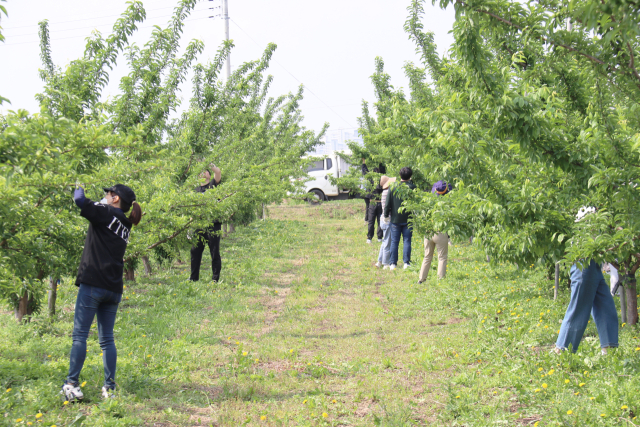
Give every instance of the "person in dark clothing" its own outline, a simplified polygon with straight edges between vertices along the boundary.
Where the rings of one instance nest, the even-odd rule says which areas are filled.
[[[212,280],[215,282],[219,281],[221,269],[220,242],[221,238],[220,233],[222,226],[221,222],[215,221],[213,225],[204,229],[196,229],[194,233],[195,243],[191,249],[191,268],[190,281],[199,281],[201,261],[204,250],[205,243],[208,245],[212,260]],[[205,170],[201,175],[205,180],[205,184],[196,187],[196,192],[203,193],[210,189],[219,185],[221,178],[221,170],[214,165],[212,167],[214,174],[213,180],[211,180],[211,174],[209,170]]]
[[[365,206],[365,215],[364,220],[367,224],[368,223],[369,213],[370,200],[370,196],[371,195],[367,194],[364,196]],[[363,157],[361,168],[363,178],[369,171],[367,166],[366,165],[365,160]]]
[[[388,192],[384,210],[384,218],[390,217],[391,226],[390,263],[389,270],[395,270],[398,259],[398,251],[400,236],[402,233],[404,246],[403,251],[403,260],[405,269],[410,266],[411,256],[411,248],[412,230],[408,223],[410,212],[398,212],[401,207],[403,200],[397,190],[393,190]],[[406,185],[411,189],[417,188],[410,180],[412,173],[411,167],[403,167],[400,171],[401,182],[400,185]]]
[[[75,308],[69,371],[60,393],[65,401],[71,402],[85,398],[78,380],[86,358],[86,343],[93,320],[97,315],[97,324],[99,343],[103,353],[104,379],[101,395],[105,398],[111,397],[116,386],[115,379],[117,356],[113,332],[118,306],[122,298],[123,286],[124,257],[132,226],[138,224],[142,216],[141,208],[136,202],[135,192],[125,185],[119,184],[105,189],[106,197],[99,203],[86,198],[82,187],[77,188],[74,193],[75,204],[81,209],[80,214],[90,222],[75,284],[79,287]],[[133,210],[129,216],[124,216],[129,210]]]
[[[371,201],[368,210],[368,224],[367,243],[370,244],[374,234],[376,220],[378,224],[377,229],[377,237],[379,242],[382,242],[383,232],[380,225],[380,217],[382,214],[382,205],[380,197],[383,190],[379,183],[376,187],[369,195]],[[379,168],[374,168],[374,172],[378,172]]]

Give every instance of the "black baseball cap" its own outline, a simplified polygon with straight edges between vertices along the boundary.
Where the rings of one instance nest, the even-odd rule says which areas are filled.
[[[113,192],[119,196],[123,203],[130,206],[136,200],[136,196],[133,190],[127,186],[122,184],[117,184],[109,188],[102,188],[106,192]]]

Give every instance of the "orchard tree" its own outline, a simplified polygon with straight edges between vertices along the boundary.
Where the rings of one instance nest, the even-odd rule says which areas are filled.
[[[508,1],[441,1],[440,7],[455,7],[454,43],[447,58],[437,56],[432,34],[422,31],[422,1],[413,2],[405,28],[421,54],[424,69],[408,64],[405,69],[410,81],[411,96],[408,100],[401,91],[394,91],[379,62],[373,79],[378,99],[375,119],[365,113],[363,119],[364,149],[396,168],[407,164],[422,172],[429,183],[442,178],[454,184],[455,190],[444,199],[414,191],[405,207],[413,211],[416,229],[425,233],[474,234],[494,260],[516,261],[521,266],[541,260],[551,264],[562,259],[573,263],[587,259],[608,260],[619,266],[625,276],[629,323],[637,323],[635,273],[640,265],[640,224],[633,206],[638,203],[638,142],[640,78],[636,70],[639,22],[635,4],[622,2],[615,4],[585,1],[522,4]],[[598,212],[576,223],[574,217],[581,206],[596,206]]]
[[[0,140],[2,147],[2,178],[7,188],[3,194],[0,244],[3,294],[14,302],[18,319],[38,309],[42,294],[42,279],[49,275],[74,274],[87,227],[72,202],[71,191],[78,184],[84,185],[90,199],[102,199],[102,187],[119,182],[127,184],[135,190],[145,216],[133,232],[124,268],[131,279],[138,260],[158,251],[167,254],[190,246],[187,231],[236,216],[251,220],[262,203],[278,201],[294,188],[291,178],[304,176],[302,155],[318,144],[320,136],[300,126],[301,115],[299,105],[303,90],[274,99],[266,97],[272,78],[264,75],[276,45],[269,45],[261,59],[244,64],[224,83],[217,78],[233,44],[225,41],[212,64],[194,65],[203,45],[197,40],[189,43],[180,57],[178,53],[183,23],[196,1],[183,0],[176,8],[173,18],[166,29],[156,28],[143,48],[127,43],[145,13],[140,2],[132,2],[106,39],[96,32],[88,40],[84,55],[64,69],[55,66],[51,56],[47,23],[41,23],[41,55],[44,66],[41,72],[46,87],[40,96],[41,114],[30,116],[25,112],[11,113],[2,118]],[[120,95],[105,101],[100,94],[109,81],[109,73],[121,53],[126,57],[130,72],[120,80]],[[223,182],[215,189],[201,195],[193,191],[203,170],[214,163],[223,169]],[[178,91],[190,70],[194,70],[194,93],[186,111],[175,120],[169,117],[179,106]]]

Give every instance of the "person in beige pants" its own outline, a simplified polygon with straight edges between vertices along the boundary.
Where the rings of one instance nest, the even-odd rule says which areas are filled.
[[[419,284],[423,283],[427,278],[431,265],[434,253],[437,248],[438,255],[438,278],[442,279],[446,277],[446,271],[448,255],[448,250],[449,238],[447,234],[443,233],[436,233],[431,238],[425,237],[424,243],[425,253],[421,268],[419,275]],[[452,186],[444,181],[437,181],[432,188],[432,193],[433,193],[439,196],[443,196],[452,190]]]
[[[431,265],[435,250],[437,249],[438,255],[438,278],[446,278],[446,270],[448,255],[448,245],[449,239],[446,233],[436,233],[430,238],[425,238],[424,242],[425,252],[419,275],[419,283],[423,283],[427,278]]]

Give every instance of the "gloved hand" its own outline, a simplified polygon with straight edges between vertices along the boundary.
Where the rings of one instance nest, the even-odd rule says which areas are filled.
[[[85,200],[85,195],[83,187],[79,187],[75,189],[74,194],[74,200],[77,206],[81,208],[82,208]]]

